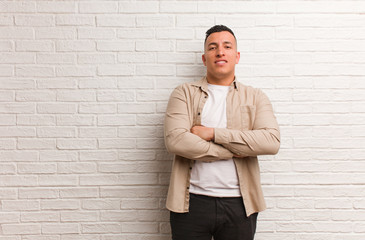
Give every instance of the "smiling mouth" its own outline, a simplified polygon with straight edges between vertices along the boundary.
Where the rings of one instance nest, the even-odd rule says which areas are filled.
[[[215,61],[216,64],[224,64],[228,62],[225,60],[221,60],[219,61]]]

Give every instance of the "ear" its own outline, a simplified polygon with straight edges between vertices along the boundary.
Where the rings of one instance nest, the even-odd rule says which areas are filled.
[[[205,66],[206,66],[206,61],[205,54],[203,54],[202,57],[202,61]]]
[[[240,59],[240,52],[237,52],[236,59],[236,64],[238,64]]]

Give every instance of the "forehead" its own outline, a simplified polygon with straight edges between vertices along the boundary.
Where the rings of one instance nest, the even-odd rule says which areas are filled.
[[[235,38],[230,32],[226,31],[221,31],[223,32],[216,32],[209,35],[206,41],[206,45],[208,45],[212,43],[227,42],[235,43]]]

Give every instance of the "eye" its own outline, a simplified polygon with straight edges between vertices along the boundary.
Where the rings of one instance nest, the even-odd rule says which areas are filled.
[[[231,46],[226,46],[227,49],[231,49]]]

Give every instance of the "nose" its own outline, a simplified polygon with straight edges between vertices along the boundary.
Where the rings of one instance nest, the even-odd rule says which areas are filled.
[[[224,52],[222,47],[219,47],[217,48],[216,57],[220,57],[224,56]]]

